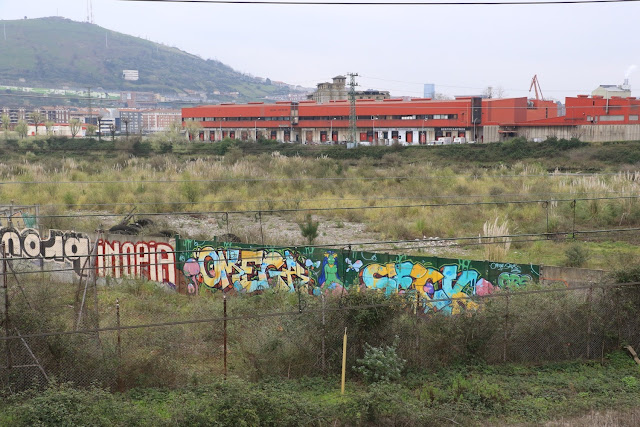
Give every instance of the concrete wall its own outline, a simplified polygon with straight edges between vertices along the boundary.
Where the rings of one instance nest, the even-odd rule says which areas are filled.
[[[544,285],[560,282],[564,282],[569,288],[579,286],[585,286],[589,284],[598,284],[604,281],[608,273],[603,270],[595,270],[579,268],[548,266],[540,266],[540,283]]]
[[[518,135],[524,137],[529,140],[536,138],[546,139],[548,137],[564,138],[565,139],[577,138],[585,142],[600,142],[630,140],[640,140],[640,125],[634,124],[627,125],[623,124],[615,125],[608,125],[600,124],[598,125],[558,126],[521,126],[517,127]],[[494,142],[499,139],[487,141],[486,132],[487,127],[485,127],[485,142]]]
[[[499,126],[497,125],[492,125],[490,126],[483,126],[482,129],[482,142],[486,143],[497,142],[499,141]]]

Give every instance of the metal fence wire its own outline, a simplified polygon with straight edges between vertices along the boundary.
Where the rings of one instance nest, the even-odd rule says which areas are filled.
[[[80,387],[95,385],[115,390],[123,390],[135,387],[178,387],[233,375],[256,381],[268,377],[297,378],[308,376],[338,376],[341,370],[343,335],[347,331],[347,373],[357,379],[356,367],[369,347],[395,347],[399,357],[405,360],[407,370],[434,370],[454,364],[482,362],[491,364],[544,362],[583,359],[602,359],[611,351],[625,345],[640,348],[640,284],[588,284],[568,288],[564,286],[532,286],[520,291],[500,291],[483,298],[477,297],[453,301],[461,307],[454,315],[424,309],[429,306],[413,294],[387,295],[373,291],[362,291],[349,294],[313,296],[301,290],[295,293],[267,291],[258,296],[214,294],[186,297],[149,282],[133,281],[114,286],[88,286],[84,283],[64,284],[37,281],[14,286],[7,292],[8,310],[2,313],[3,333],[0,337],[0,386],[5,394],[42,386],[51,381],[68,382]]]

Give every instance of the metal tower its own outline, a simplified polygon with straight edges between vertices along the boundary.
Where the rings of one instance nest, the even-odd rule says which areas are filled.
[[[356,73],[350,73],[346,74],[350,77],[350,87],[349,91],[350,111],[349,121],[350,133],[350,141],[352,146],[355,146],[356,141],[357,125],[356,105],[355,92],[355,87],[359,85],[355,82],[355,78],[359,75]]]

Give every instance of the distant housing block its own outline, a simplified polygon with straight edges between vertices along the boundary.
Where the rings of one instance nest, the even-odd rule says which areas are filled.
[[[124,80],[133,81],[137,81],[139,78],[139,74],[138,70],[123,70],[123,78]]]

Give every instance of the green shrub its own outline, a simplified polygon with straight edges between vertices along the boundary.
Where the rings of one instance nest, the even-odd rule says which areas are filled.
[[[141,407],[125,401],[119,397],[95,386],[88,389],[75,389],[66,384],[53,384],[42,391],[32,391],[13,397],[14,404],[8,408],[8,416],[13,426],[77,426],[81,425],[102,426],[158,425],[161,421],[158,415]]]
[[[397,338],[391,346],[374,347],[365,342],[365,354],[363,358],[357,360],[357,365],[352,368],[363,376],[364,380],[369,383],[382,382],[390,382],[400,380],[406,361],[397,355],[397,347],[398,343]]]
[[[565,266],[570,267],[581,267],[585,265],[589,257],[589,252],[583,247],[578,244],[573,244],[565,250]]]

